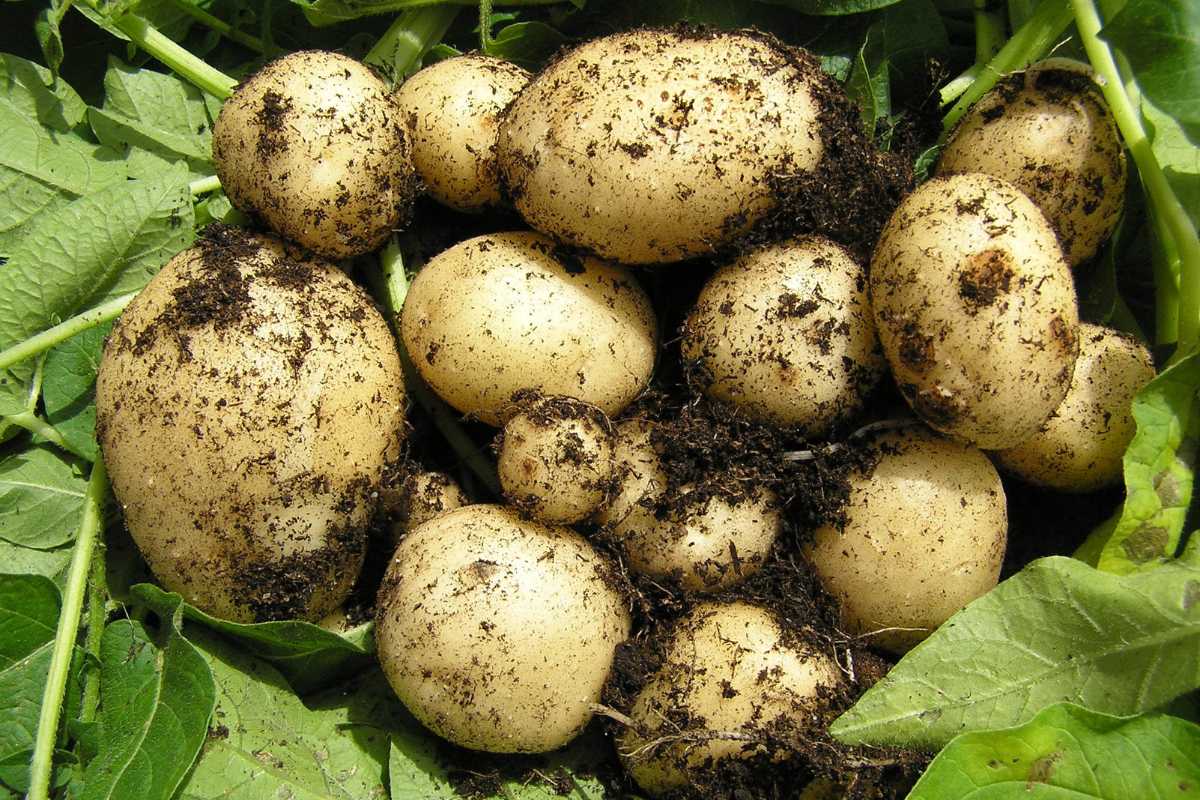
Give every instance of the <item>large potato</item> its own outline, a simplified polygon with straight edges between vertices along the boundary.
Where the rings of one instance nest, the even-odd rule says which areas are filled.
[[[987,175],[962,175],[931,180],[906,197],[890,219],[873,255],[870,277],[871,297],[880,340],[898,386],[915,411],[933,427],[987,449],[1012,447],[1034,435],[1066,395],[1078,349],[1078,315],[1073,280],[1054,233],[1036,206],[1012,184]]]
[[[492,752],[542,753],[562,746],[576,736],[591,718],[612,665],[616,647],[629,635],[631,621],[620,593],[611,586],[612,566],[577,533],[524,520],[511,509],[486,504],[459,508],[422,525],[401,541],[379,593],[376,639],[382,667],[396,693],[416,718],[437,734],[461,746]]]
[[[412,138],[414,166],[428,193],[439,202],[460,210],[471,211],[498,204],[501,200],[495,151],[501,114],[530,79],[530,73],[510,62],[480,54],[469,54],[440,61],[417,72],[398,89],[397,97]]]
[[[534,229],[624,263],[670,262],[710,252],[743,233],[771,210],[777,198],[771,177],[814,170],[823,154],[818,83],[825,80],[815,62],[761,35],[744,32],[638,30],[595,39],[558,58],[528,85],[511,107],[501,127],[498,154],[502,180],[519,211]]]
[[[867,295],[865,270],[839,245],[818,237],[806,237],[755,250],[717,272],[705,286],[686,324],[682,346],[684,357],[696,361],[710,380],[706,393],[736,406],[752,417],[786,426],[796,426],[817,437],[861,408],[866,395],[883,374],[884,364]]]
[[[612,418],[644,389],[650,378],[656,351],[656,321],[648,297],[626,269],[588,257],[579,258],[558,249],[554,242],[536,233],[515,232],[481,236],[461,243],[432,258],[413,280],[402,313],[401,336],[418,372],[441,397],[462,412],[496,426],[518,410],[512,396],[523,389],[575,398],[596,405]]]
[[[224,190],[237,208],[261,219],[275,231],[327,258],[341,259],[372,251],[408,217],[416,189],[408,137],[398,103],[384,82],[366,66],[346,56],[324,51],[301,51],[274,60],[241,84],[225,103],[213,130],[213,159]]]
[[[404,426],[402,373],[392,334],[368,297],[332,264],[309,260],[273,238],[209,227],[206,239],[172,259],[125,310],[107,341],[97,378],[98,439],[128,528],[154,574],[168,588],[210,614],[243,622],[300,617],[317,620],[344,601],[362,565],[369,523],[385,464],[396,456]]]
[[[1069,263],[1074,266],[1092,257],[1115,228],[1123,207],[1126,178],[1126,158],[1115,122],[1088,67],[1065,59],[1052,59],[1008,76],[976,103],[958,125],[940,155],[936,174],[985,173],[1010,181],[1034,201],[1057,233]]]
[[[787,734],[801,728],[821,702],[822,694],[840,684],[839,668],[830,656],[788,638],[771,611],[742,602],[724,604],[706,603],[695,608],[675,626],[663,664],[638,694],[628,714],[638,727],[624,731],[618,745],[624,764],[640,787],[655,798],[689,785],[697,771],[726,760],[762,755],[778,760],[791,755]],[[722,738],[720,734],[732,732],[742,738]]]
[[[1134,397],[1155,375],[1152,357],[1146,347],[1131,337],[1096,325],[1082,324],[1080,331],[1080,351],[1070,388],[1064,400],[1038,433],[1018,446],[995,453],[1001,466],[1031,482],[1064,491],[1090,491],[1118,482],[1122,475],[1123,456],[1136,431],[1131,405]]]
[[[826,590],[841,602],[843,624],[850,633],[870,634],[869,643],[900,653],[914,646],[955,612],[996,585],[1007,541],[1007,513],[1004,491],[996,471],[986,456],[974,447],[941,437],[920,428],[882,435],[876,443],[880,459],[871,473],[852,476],[844,530],[831,525],[818,528],[806,553]]]

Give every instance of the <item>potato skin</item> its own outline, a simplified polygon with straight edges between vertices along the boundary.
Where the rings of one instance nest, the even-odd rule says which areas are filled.
[[[369,298],[332,264],[307,258],[274,238],[210,226],[201,242],[172,259],[125,310],[107,341],[97,379],[98,436],[115,493],[134,540],[161,584],[210,614],[243,622],[288,618],[319,619],[344,601],[359,571],[385,462],[396,457],[404,428],[403,379],[393,337]]]
[[[580,536],[567,528],[551,527],[521,519],[514,510],[495,505],[473,505],[457,509],[420,526],[400,543],[380,590],[376,634],[381,665],[395,692],[417,719],[439,735],[460,746],[497,753],[537,753],[559,748],[575,737],[589,721],[609,673],[617,645],[629,635],[631,622],[622,597],[609,582],[612,566]]]
[[[594,39],[563,55],[537,76],[514,102],[501,126],[498,153],[502,182],[520,213],[532,227],[567,243],[587,248],[603,257],[630,264],[670,262],[711,252],[746,231],[775,205],[770,177],[814,169],[824,153],[814,83],[821,79],[818,65],[764,36],[748,32],[637,30]]]
[[[996,585],[1007,541],[1007,513],[1002,483],[990,461],[980,450],[917,427],[881,435],[875,445],[881,457],[871,473],[852,476],[844,530],[829,525],[819,528],[805,551],[825,589],[841,602],[843,624],[849,633],[864,634],[887,628],[923,629],[884,631],[871,636],[869,643],[897,653],[906,652],[955,612]]]
[[[501,198],[495,151],[501,114],[530,80],[529,72],[505,60],[480,54],[468,54],[437,62],[420,70],[401,85],[396,95],[412,140],[412,158],[416,172],[431,197],[443,204],[461,211],[473,211],[500,204]]]
[[[667,721],[685,716],[693,722],[682,731],[698,734],[714,731],[734,731],[754,736],[755,732],[774,732],[773,743],[787,739],[774,729],[780,725],[798,726],[817,704],[820,690],[840,684],[838,667],[830,657],[802,644],[788,642],[772,612],[741,601],[732,603],[706,603],[696,607],[674,628],[663,665],[640,691],[628,713],[642,730],[626,729],[617,743],[624,765],[641,788],[655,798],[690,784],[690,773],[712,762],[761,754],[780,759],[790,754],[737,740],[714,739],[709,742],[678,742],[639,752],[652,739],[680,732]]]
[[[639,511],[645,511],[662,497],[669,483],[664,464],[652,445],[653,422],[635,418],[622,421],[616,425],[614,448],[614,487],[608,502],[595,513],[595,523],[611,527],[618,525]]]
[[[366,65],[345,56],[325,51],[300,51],[271,62],[241,84],[224,105],[213,129],[213,155],[219,179],[234,206],[261,219],[276,232],[329,259],[343,259],[376,249],[393,230],[407,222],[416,190],[409,141],[398,104],[386,85]]]
[[[394,517],[390,528],[393,544],[398,543],[402,536],[427,521],[452,510],[469,504],[469,500],[457,482],[448,474],[435,471],[422,471],[408,475],[400,486],[384,493],[384,508]]]
[[[528,390],[576,398],[595,405],[613,418],[648,385],[657,348],[656,321],[648,297],[626,269],[588,257],[578,258],[559,249],[551,240],[530,231],[484,235],[460,243],[432,258],[413,280],[402,312],[401,331],[404,344],[420,376],[444,399],[460,411],[495,426],[519,410],[513,394]]]
[[[696,361],[712,379],[705,392],[732,404],[754,418],[785,426],[797,426],[816,437],[860,409],[867,394],[883,375],[884,363],[867,294],[865,270],[841,246],[820,237],[804,237],[755,250],[720,270],[708,281],[686,323],[682,347],[684,358]]]
[[[1073,267],[1091,258],[1116,227],[1123,207],[1127,171],[1125,154],[1115,122],[1088,67],[1065,59],[1052,59],[1006,77],[962,118],[940,155],[935,174],[986,173],[1012,182],[1038,206],[1056,232],[1069,262]]]
[[[1039,432],[1018,446],[993,454],[1003,468],[1030,482],[1062,491],[1087,492],[1117,483],[1122,477],[1123,456],[1136,431],[1131,406],[1133,398],[1155,375],[1152,357],[1146,347],[1131,337],[1100,326],[1085,323],[1080,326],[1080,351],[1069,390],[1063,401]]]
[[[1051,229],[1035,205],[1011,184],[990,176],[973,174],[932,179],[902,201],[885,228],[873,256],[870,277],[871,299],[881,344],[897,384],[912,407],[932,427],[988,450],[1014,446],[1035,434],[1066,395],[1078,349],[1078,314],[1073,280]]]

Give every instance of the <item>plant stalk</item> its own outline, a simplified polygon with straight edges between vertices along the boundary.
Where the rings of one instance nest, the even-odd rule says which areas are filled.
[[[93,467],[85,496],[85,503],[66,583],[46,685],[43,694],[33,756],[30,769],[30,789],[26,800],[48,800],[55,747],[66,686],[78,631],[85,590],[93,553],[103,522],[103,507],[108,485],[104,464],[99,459]]]
[[[392,76],[393,84],[399,84],[412,70],[429,49],[442,40],[446,31],[459,13],[460,8],[453,6],[435,6],[433,7],[407,10],[399,16],[366,55],[364,60],[368,63],[385,68]]]
[[[195,197],[208,193],[216,191],[222,188],[220,180],[216,175],[206,177],[189,182],[189,188],[190,194]]]
[[[62,449],[71,452],[66,440],[54,427],[31,411],[27,411],[2,417],[4,422],[20,427]]]
[[[493,6],[493,0],[479,0],[479,25],[480,47],[481,51],[485,53],[489,53],[492,40],[491,33],[491,21]]]
[[[98,665],[100,657],[101,640],[107,614],[108,593],[105,586],[106,576],[106,543],[101,539],[96,542],[91,565],[87,595],[87,624],[85,638],[85,651]],[[100,680],[99,669],[92,668],[86,671],[81,703],[80,720],[85,723],[94,721],[99,706]]]
[[[8,369],[14,365],[35,356],[80,333],[117,317],[138,293],[130,293],[117,297],[68,319],[53,327],[0,352],[0,370]]]
[[[172,4],[178,9],[203,25],[215,31],[226,38],[264,56],[268,54],[268,49],[262,40],[255,36],[245,33],[187,0],[172,0]]]

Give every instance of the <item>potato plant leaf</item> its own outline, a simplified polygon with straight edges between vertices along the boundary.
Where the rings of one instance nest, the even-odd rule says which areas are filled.
[[[1049,557],[1034,562],[959,612],[907,655],[830,728],[833,735],[846,742],[938,748],[960,733],[1022,724],[1050,704],[1069,700],[1105,714],[1128,715],[1150,710],[1200,686],[1200,569],[1174,561],[1152,571],[1120,576],[1104,573],[1071,558]]]
[[[287,621],[241,624],[215,618],[185,603],[182,611],[186,618],[235,639],[252,655],[270,661],[298,692],[307,692],[351,671],[360,670],[369,662],[374,651],[373,623],[362,624],[342,636],[311,623],[296,621]],[[183,602],[178,594],[166,592],[151,584],[138,584],[130,589],[131,600],[155,608],[171,602]]]
[[[392,733],[389,760],[389,776],[390,800],[457,800],[460,796],[449,781],[447,770],[437,757],[438,742],[434,737],[417,729],[405,728]]]
[[[138,622],[122,618],[106,627],[101,644],[101,702],[96,739],[97,754],[86,767],[81,800],[171,800],[204,743],[216,697],[213,677],[205,661],[180,632],[181,616],[177,611],[162,618],[160,630],[154,633]]]
[[[92,462],[99,455],[95,435],[96,410],[94,402],[96,377],[105,338],[113,326],[111,322],[88,329],[51,350],[45,359],[42,396],[48,422],[56,428],[73,452]]]
[[[23,451],[8,453],[0,457],[0,539],[28,548],[52,549],[75,539],[77,525],[83,508],[87,481],[74,464],[60,456],[58,451],[47,445],[31,447]]]
[[[535,69],[568,41],[562,33],[547,24],[536,21],[515,22],[500,29],[488,44],[487,50],[488,54],[509,60],[529,69]]]
[[[8,53],[0,53],[0,94],[6,102],[27,118],[35,120],[45,127],[58,133],[67,133],[82,121],[86,112],[86,105],[75,90],[62,78],[55,79],[50,70],[36,63]]]
[[[1011,729],[968,733],[957,737],[936,757],[909,795],[907,800],[981,800],[985,798],[1028,797],[1068,800],[1091,798],[1098,800],[1125,800],[1129,798],[1180,799],[1197,796],[1200,791],[1200,726],[1171,716],[1157,714],[1126,718],[1103,715],[1065,702],[1045,709],[1027,724]]]
[[[759,0],[772,4],[785,6],[806,14],[821,15],[844,15],[855,14],[875,10],[896,4],[899,0]]]

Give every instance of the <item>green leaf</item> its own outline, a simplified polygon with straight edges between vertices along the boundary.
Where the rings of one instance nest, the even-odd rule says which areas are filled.
[[[969,733],[956,738],[937,756],[908,796],[908,800],[967,800],[1004,797],[1071,798],[1098,798],[1104,800],[1125,800],[1129,798],[1193,798],[1200,789],[1200,726],[1162,714],[1123,718],[1099,714],[1071,704],[1058,704],[1045,709],[1026,725],[1006,730]]]
[[[1142,90],[1154,104],[1171,117],[1187,126],[1200,125],[1200,108],[1195,100],[1200,96],[1200,4],[1175,0],[1127,0],[1122,9],[1107,24],[1100,35],[1127,56]]]
[[[105,338],[114,324],[109,322],[84,331],[49,351],[44,364],[42,396],[47,420],[63,437],[73,452],[91,461],[98,457],[98,447],[95,437],[96,410],[94,402],[96,378]]]
[[[86,112],[86,105],[72,87],[61,78],[56,79],[50,70],[36,63],[12,54],[0,53],[0,97],[19,113],[58,133],[67,133],[82,121]]]
[[[308,622],[288,621],[241,624],[218,619],[184,603],[182,612],[186,618],[233,638],[250,654],[271,662],[299,692],[306,692],[350,671],[359,671],[369,662],[374,651],[373,623],[361,625],[342,636]],[[166,592],[151,584],[138,584],[130,589],[131,600],[156,608],[165,603],[182,602],[180,595]]]
[[[338,691],[306,704],[294,694],[280,674],[268,663],[243,653],[211,634],[199,629],[188,632],[207,660],[217,683],[217,702],[207,743],[179,795],[180,800],[256,800],[285,797],[294,800],[367,800],[386,797],[383,775],[388,755],[387,721],[399,712],[399,705],[377,672],[368,677],[372,684],[352,692]]]
[[[896,4],[900,0],[759,0],[771,4],[785,6],[806,14],[821,15],[844,15],[855,14],[880,9]]]
[[[501,29],[492,40],[488,42],[487,53],[516,63],[530,69],[535,69],[568,41],[567,37],[557,30],[544,23],[536,21],[512,23]]]
[[[1178,121],[1148,101],[1142,100],[1142,114],[1150,135],[1155,156],[1174,192],[1195,224],[1200,224],[1200,148],[1190,142],[1187,133]]]
[[[437,757],[437,740],[426,732],[410,729],[403,729],[392,734],[389,761],[390,800],[459,800],[460,795],[454,790],[448,779],[448,772]]]
[[[151,634],[139,621],[119,620],[106,627],[101,644],[101,698],[96,757],[85,767],[83,800],[171,800],[204,743],[216,696],[213,677],[204,658],[180,633],[181,616],[177,614],[163,618],[160,632]]]
[[[1166,369],[1136,396],[1132,410],[1138,429],[1124,457],[1126,496],[1120,516],[1099,554],[1097,565],[1100,570],[1122,574],[1153,567],[1174,554],[1179,544],[1193,491],[1193,465],[1200,433],[1200,355],[1193,355]]]
[[[74,464],[61,458],[51,446],[36,446],[17,453],[10,453],[0,458],[0,539],[28,548],[50,549],[73,541],[83,507],[87,481]]]
[[[1200,685],[1200,569],[1174,562],[1150,572],[1119,576],[1098,571],[1073,558],[1053,557],[1037,560],[950,619],[911,652],[831,726],[831,733],[844,742],[938,748],[960,733],[1022,724],[1048,705],[1062,701],[1076,702],[1098,712],[1125,715],[1151,710]]]
[[[68,545],[51,550],[41,550],[12,544],[6,541],[0,540],[0,564],[4,564],[4,569],[11,573],[45,577],[61,588],[65,582],[66,572],[72,557],[72,547]]]
[[[64,48],[60,28],[61,19],[66,7],[60,0],[52,0],[49,4],[38,13],[34,23],[34,31],[44,58],[55,75],[58,71],[64,58]]]

